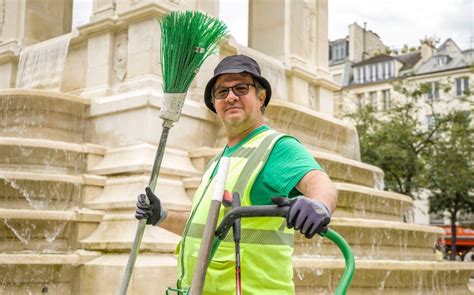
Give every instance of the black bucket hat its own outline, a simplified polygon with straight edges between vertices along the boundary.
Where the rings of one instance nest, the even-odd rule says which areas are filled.
[[[210,79],[206,86],[204,96],[204,100],[207,107],[216,114],[216,111],[212,102],[212,96],[211,92],[217,79],[221,74],[240,73],[246,72],[250,74],[265,88],[266,92],[266,96],[265,100],[264,105],[267,106],[270,100],[272,92],[271,87],[269,83],[266,79],[261,76],[260,68],[257,62],[252,58],[245,55],[233,55],[225,58],[218,64],[214,71],[214,75],[212,79]]]

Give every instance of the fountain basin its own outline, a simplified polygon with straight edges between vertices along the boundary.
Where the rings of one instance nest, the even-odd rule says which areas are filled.
[[[474,269],[472,265],[466,263],[454,262],[401,261],[393,260],[370,260],[356,259],[356,271],[351,286],[348,291],[352,294],[470,294],[466,283]],[[333,294],[344,268],[344,261],[340,259],[308,258],[293,258],[295,286],[298,294]]]
[[[370,259],[374,260],[387,259],[397,259],[403,261],[411,261],[420,260],[435,261],[435,256],[433,246],[436,240],[444,235],[442,228],[399,222],[350,218],[342,218],[334,217],[331,222],[331,228],[340,233],[351,246],[354,256],[358,259]],[[327,239],[318,237],[309,240],[298,233],[295,237],[295,257],[310,257],[315,254],[319,256],[324,256],[337,257],[341,255],[337,246]]]
[[[41,90],[9,89],[4,90],[0,90],[0,112],[2,120],[0,123],[0,137],[12,137],[33,138],[54,140],[75,143],[83,143],[85,138],[85,131],[86,125],[85,116],[89,107],[89,100],[75,96],[62,93]]]
[[[403,216],[412,205],[413,201],[410,197],[396,193],[387,191],[383,191],[363,186],[346,183],[340,183],[336,182],[335,184],[338,191],[338,202],[336,211],[334,212],[334,216],[339,217],[347,217],[360,218],[375,219],[393,221],[403,221]]]
[[[42,139],[36,139],[16,137],[0,137],[0,166],[2,170],[15,171],[24,171],[42,173],[48,173],[69,174],[74,175],[86,170],[88,165],[93,165],[97,161],[102,158],[106,150],[102,147],[91,144],[79,144],[57,141]]]
[[[81,203],[79,197],[84,191],[84,199],[94,198],[100,192],[105,181],[105,177],[87,174],[78,175],[58,174],[29,172],[7,171],[0,170],[0,205],[4,208],[29,209],[35,209],[39,210],[48,209],[63,209],[78,207]]]
[[[99,256],[99,253],[81,250],[68,253],[41,254],[19,253],[0,254],[0,273],[2,273],[2,281],[0,285],[3,294],[43,294],[47,293],[58,294],[73,294],[75,280],[79,272],[79,266]]]
[[[22,251],[35,251],[39,253],[66,252],[75,249],[77,240],[89,235],[96,229],[102,218],[103,212],[84,209],[71,211],[51,210],[6,209],[0,209],[0,219],[4,221],[0,225],[0,233],[4,242],[0,246],[0,251],[4,253],[12,253]]]

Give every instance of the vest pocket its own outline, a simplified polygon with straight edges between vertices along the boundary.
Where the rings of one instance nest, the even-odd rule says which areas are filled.
[[[204,289],[206,295],[207,292],[225,295],[231,295],[235,294],[235,251],[233,243],[228,243],[222,242],[215,255],[209,265],[206,276],[206,281]],[[242,261],[245,251],[241,248],[240,256]]]

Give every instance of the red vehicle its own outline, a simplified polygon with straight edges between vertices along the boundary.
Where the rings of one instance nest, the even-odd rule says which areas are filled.
[[[466,254],[470,252],[474,247],[474,229],[462,227],[463,226],[456,226],[456,253],[463,261]],[[451,227],[450,225],[439,226],[444,229],[445,233],[444,239],[447,250],[449,254],[450,252],[452,242]]]

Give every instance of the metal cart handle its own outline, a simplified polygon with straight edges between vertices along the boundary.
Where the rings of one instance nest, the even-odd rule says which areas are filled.
[[[231,209],[224,217],[217,229],[215,234],[217,239],[222,240],[224,239],[235,221],[240,218],[255,217],[286,217],[289,207],[290,206],[265,205],[263,206],[248,206]],[[338,295],[345,295],[352,281],[355,270],[355,260],[351,249],[349,245],[342,236],[332,229],[328,229],[326,233],[322,233],[321,235],[327,238],[337,245],[343,254],[345,261],[345,269],[336,289],[335,294]]]

